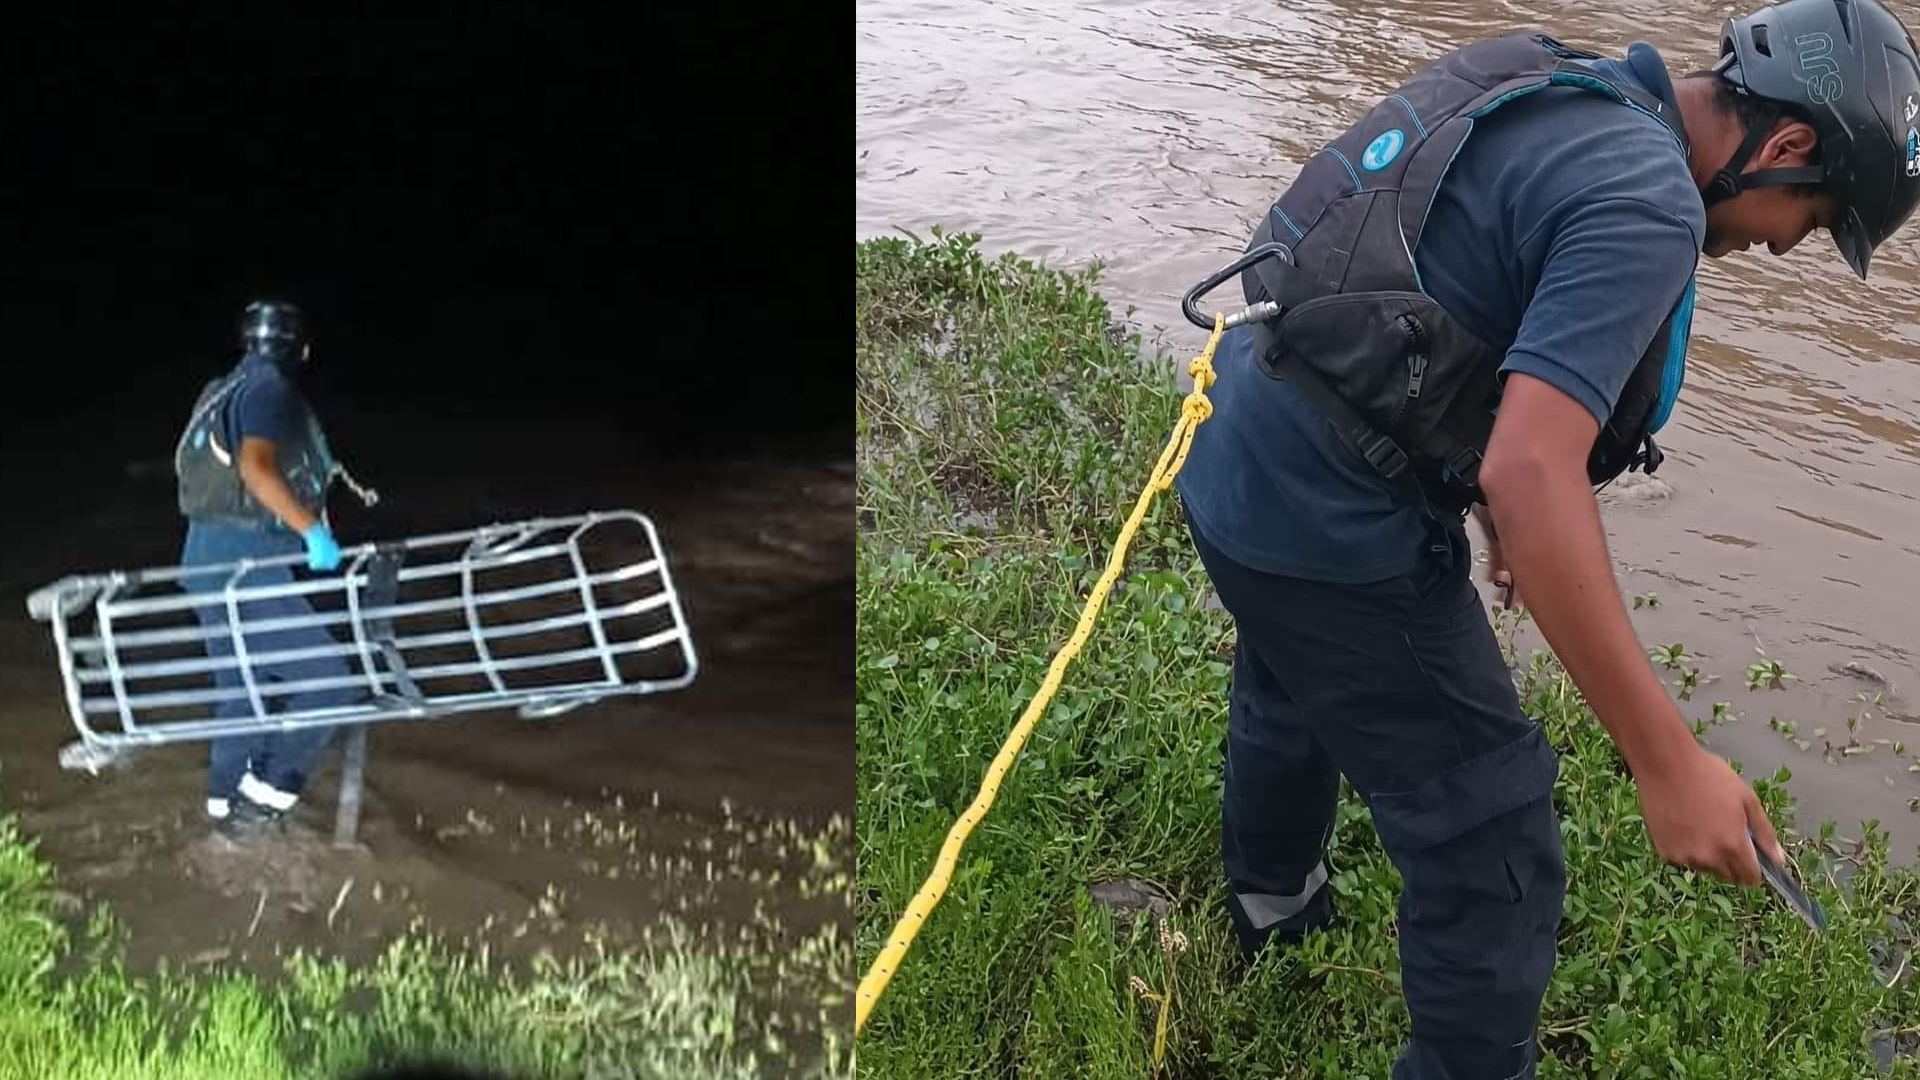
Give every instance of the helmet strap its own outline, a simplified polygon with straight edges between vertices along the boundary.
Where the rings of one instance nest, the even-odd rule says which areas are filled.
[[[1790,180],[1778,179],[1778,173],[1801,173],[1800,169],[1759,170],[1751,174],[1742,174],[1741,169],[1771,131],[1779,115],[1777,108],[1768,107],[1768,115],[1748,127],[1742,142],[1726,163],[1702,190],[1703,199],[1707,207],[1737,196],[1745,190],[1772,184],[1806,182],[1798,179]],[[1814,169],[1814,180],[1818,179],[1819,169]]]
[[[1800,184],[1818,184],[1825,179],[1825,170],[1819,166],[1799,166],[1752,171],[1742,175],[1743,188]]]

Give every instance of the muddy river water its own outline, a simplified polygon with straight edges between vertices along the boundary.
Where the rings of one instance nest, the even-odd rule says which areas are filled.
[[[1648,646],[1682,644],[1699,684],[1681,709],[1702,721],[1723,701],[1731,721],[1709,728],[1709,743],[1753,774],[1791,766],[1805,828],[1832,817],[1845,837],[1873,818],[1894,835],[1896,857],[1911,859],[1920,841],[1920,751],[1920,585],[1920,505],[1920,289],[1912,225],[1877,254],[1870,283],[1854,280],[1823,233],[1779,259],[1757,252],[1702,264],[1687,385],[1662,443],[1670,457],[1655,482],[1609,489],[1602,506],[1623,593],[1659,597],[1632,615]],[[1102,260],[1107,296],[1169,350],[1184,357],[1203,341],[1179,316],[1179,293],[1241,251],[1255,221],[1309,156],[1430,56],[1499,29],[1533,25],[1529,7],[1504,0],[1363,4],[1333,0],[1218,0],[1203,4],[981,0],[861,0],[857,26],[857,237],[940,226],[983,233],[983,246],[1075,267]],[[1550,28],[1564,40],[1616,55],[1637,38],[1660,48],[1676,76],[1711,63],[1725,4],[1623,2],[1557,6]],[[1779,689],[1747,687],[1757,648],[1795,676]],[[1796,721],[1804,748],[1770,723]]]

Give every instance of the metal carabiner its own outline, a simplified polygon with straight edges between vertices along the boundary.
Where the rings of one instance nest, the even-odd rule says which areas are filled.
[[[1270,242],[1250,250],[1223,268],[1210,275],[1188,291],[1182,298],[1182,312],[1189,321],[1201,329],[1212,330],[1215,320],[1200,315],[1195,302],[1231,277],[1268,258],[1278,258],[1289,266],[1293,265],[1290,248],[1276,242]],[[1269,320],[1281,314],[1282,306],[1270,300],[1256,303],[1226,316],[1224,326],[1229,329],[1242,324]]]

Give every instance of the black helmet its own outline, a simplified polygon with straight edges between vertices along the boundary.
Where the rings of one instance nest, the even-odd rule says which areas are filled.
[[[305,319],[299,308],[291,303],[273,300],[257,300],[248,304],[241,318],[239,328],[240,342],[243,348],[281,366],[303,362],[310,351],[305,329]]]
[[[1739,171],[1768,132],[1778,114],[1748,131],[1742,145],[1704,192],[1708,206],[1750,188],[1775,184],[1815,183],[1836,199],[1840,211],[1832,230],[1837,247],[1856,274],[1864,280],[1873,250],[1904,223],[1920,200],[1920,61],[1908,30],[1877,0],[1787,0],[1728,21],[1722,30],[1720,59],[1714,70],[1741,92],[1787,107],[1811,124],[1819,139],[1819,165],[1763,170],[1743,175]]]

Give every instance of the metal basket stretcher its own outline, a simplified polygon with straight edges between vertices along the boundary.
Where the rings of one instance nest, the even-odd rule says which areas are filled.
[[[440,717],[511,708],[530,719],[551,716],[609,698],[679,689],[695,680],[699,660],[655,525],[639,512],[614,511],[485,526],[474,530],[345,548],[337,572],[307,573],[302,554],[222,564],[67,576],[32,593],[29,614],[51,625],[68,710],[81,738],[61,751],[62,765],[95,771],[134,748],[310,727]],[[317,697],[331,701],[325,706],[300,705]]]

